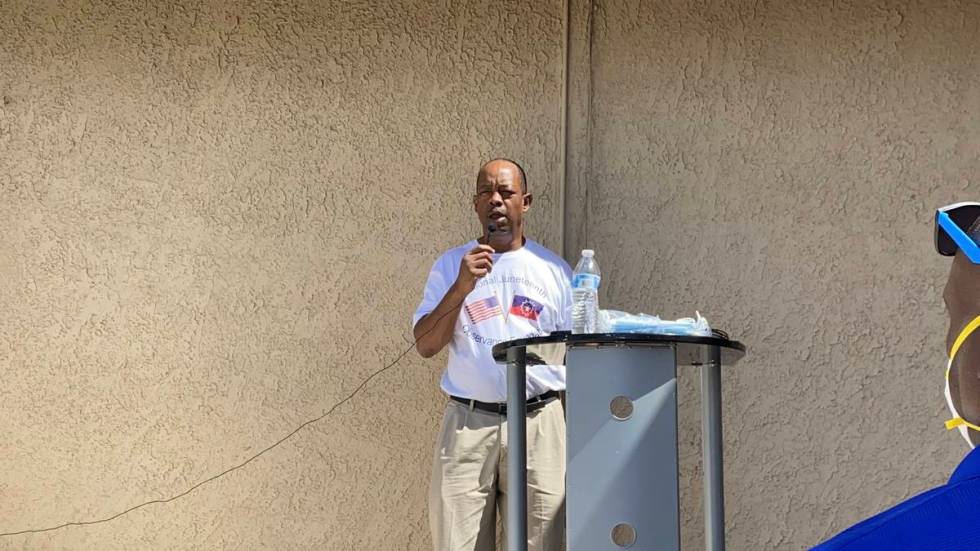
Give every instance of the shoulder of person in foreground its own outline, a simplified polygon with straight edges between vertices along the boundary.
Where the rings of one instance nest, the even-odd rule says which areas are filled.
[[[895,550],[980,550],[980,524],[975,519],[976,511],[980,511],[980,455],[973,451],[960,465],[947,484],[919,494],[893,507],[857,524],[815,547],[810,551],[859,551],[884,549]]]

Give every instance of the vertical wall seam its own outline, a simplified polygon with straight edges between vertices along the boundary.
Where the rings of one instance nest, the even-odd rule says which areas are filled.
[[[562,136],[561,169],[562,177],[559,200],[562,206],[561,229],[561,254],[567,259],[577,259],[579,249],[590,246],[589,239],[590,184],[593,170],[593,137],[592,133],[594,104],[593,94],[594,82],[592,63],[594,35],[593,13],[599,8],[594,0],[564,0],[565,18],[564,33],[564,72],[562,80],[562,109],[561,132]]]
[[[589,217],[591,209],[591,195],[590,190],[593,180],[593,156],[594,142],[593,138],[594,100],[594,81],[593,58],[594,34],[594,16],[597,9],[596,0],[589,0],[587,23],[587,32],[588,48],[587,65],[588,77],[586,125],[587,154],[588,158],[586,179],[584,183],[584,230],[583,247],[595,247],[589,241],[589,228],[590,222]]]
[[[566,200],[569,176],[568,164],[570,143],[568,130],[569,126],[570,108],[569,103],[570,99],[569,88],[570,83],[571,7],[572,0],[564,0],[563,5],[564,9],[563,30],[563,47],[562,51],[563,61],[560,136],[561,147],[559,171],[560,175],[559,194],[559,250],[564,258],[568,257],[566,246],[567,241],[566,232],[567,225]]]

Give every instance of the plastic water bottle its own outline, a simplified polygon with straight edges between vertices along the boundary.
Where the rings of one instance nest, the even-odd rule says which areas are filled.
[[[572,285],[573,296],[572,319],[572,333],[577,334],[597,332],[598,320],[598,293],[601,277],[600,271],[595,259],[593,250],[587,249],[582,251],[582,255],[573,272]]]

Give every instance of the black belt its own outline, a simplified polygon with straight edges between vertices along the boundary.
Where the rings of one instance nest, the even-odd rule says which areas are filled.
[[[476,409],[500,415],[506,415],[507,411],[507,403],[489,403],[450,395],[449,398],[463,404],[472,409]],[[526,411],[529,413],[541,408],[560,396],[560,392],[555,390],[550,390],[544,393],[526,400]]]

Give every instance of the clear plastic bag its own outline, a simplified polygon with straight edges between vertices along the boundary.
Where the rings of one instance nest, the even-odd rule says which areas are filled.
[[[599,317],[599,331],[609,333],[636,333],[678,335],[712,336],[712,331],[706,319],[696,312],[696,318],[683,318],[675,320],[663,320],[659,316],[643,314],[632,314],[615,310],[600,310]]]

